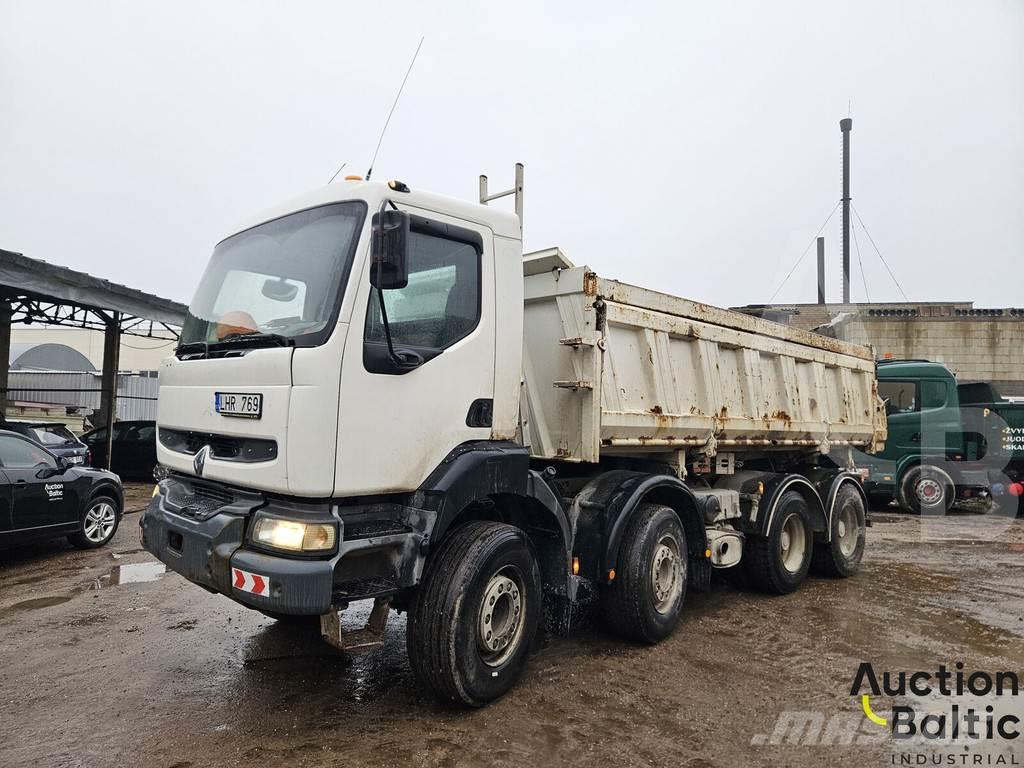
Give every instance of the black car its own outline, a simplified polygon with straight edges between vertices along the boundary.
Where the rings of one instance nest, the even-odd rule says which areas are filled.
[[[113,465],[109,468],[122,477],[149,480],[153,478],[153,472],[157,464],[156,451],[156,421],[133,420],[116,422],[113,427]],[[94,466],[106,467],[107,443],[107,431],[105,426],[83,434],[81,439],[89,448]]]
[[[31,439],[45,447],[56,456],[68,459],[69,463],[76,465],[90,465],[89,447],[70,431],[65,424],[49,422],[0,421],[0,428],[15,432]]]
[[[84,549],[100,547],[110,541],[117,529],[123,511],[123,493],[119,477],[107,471],[73,466],[65,459],[58,458],[34,441],[12,431],[0,431],[0,546],[8,546],[29,539],[43,539],[67,536],[73,545]]]

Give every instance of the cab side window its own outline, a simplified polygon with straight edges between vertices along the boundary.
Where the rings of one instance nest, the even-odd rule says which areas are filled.
[[[408,243],[408,283],[405,288],[382,291],[393,345],[442,350],[452,345],[469,334],[478,324],[481,304],[480,255],[478,248],[471,244],[437,235],[411,231]],[[365,328],[365,341],[386,343],[376,288],[371,290]]]
[[[939,380],[925,380],[921,382],[920,407],[924,409],[940,408],[945,406],[947,402],[947,391],[946,382]]]
[[[886,413],[890,415],[914,412],[918,410],[917,399],[917,386],[915,382],[897,381],[879,381],[878,386],[879,396],[885,401]]]
[[[53,456],[44,449],[28,441],[8,436],[0,436],[0,464],[5,468],[13,469],[34,468],[55,468],[57,464]]]

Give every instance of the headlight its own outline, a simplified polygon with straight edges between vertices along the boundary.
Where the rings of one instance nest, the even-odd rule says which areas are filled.
[[[308,523],[269,517],[260,517],[255,523],[252,534],[252,542],[268,547],[295,552],[321,552],[334,550],[338,531],[333,523]]]

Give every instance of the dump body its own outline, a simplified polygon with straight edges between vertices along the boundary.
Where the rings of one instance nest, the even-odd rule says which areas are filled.
[[[802,449],[824,453],[847,446],[876,451],[885,439],[885,412],[877,394],[873,356],[870,349],[665,294],[600,278],[587,267],[574,267],[555,249],[528,255],[524,261],[525,281],[523,439],[534,457],[593,462],[604,456],[700,449],[707,453]]]

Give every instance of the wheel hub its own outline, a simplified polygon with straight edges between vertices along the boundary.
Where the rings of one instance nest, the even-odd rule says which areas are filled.
[[[791,573],[797,573],[803,565],[806,549],[806,531],[802,518],[797,514],[793,513],[786,518],[783,524],[779,540],[780,554],[783,567]]]
[[[931,505],[938,503],[942,497],[943,493],[942,488],[938,482],[934,479],[929,477],[920,479],[915,487],[915,491],[918,499],[922,504]]]
[[[657,544],[651,566],[651,579],[654,595],[655,609],[660,613],[665,613],[672,607],[682,589],[682,562],[679,552],[679,545],[672,536],[664,536]]]
[[[846,506],[841,510],[837,530],[837,536],[840,550],[845,557],[849,557],[856,549],[859,539],[861,530],[855,508],[851,506]]]
[[[477,644],[481,651],[485,663],[491,666],[496,666],[502,663],[516,651],[521,638],[525,605],[521,579],[516,569],[508,568],[500,571],[492,576],[485,587],[479,615]]]
[[[96,543],[105,541],[110,535],[116,521],[116,514],[112,505],[105,502],[100,502],[89,509],[86,515],[84,525],[84,534],[89,541]]]

